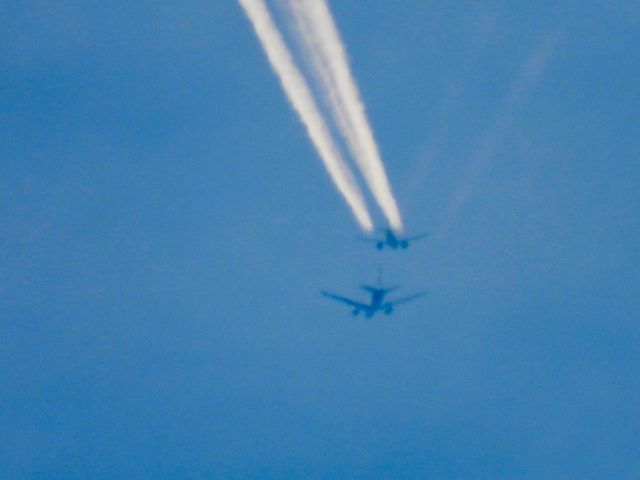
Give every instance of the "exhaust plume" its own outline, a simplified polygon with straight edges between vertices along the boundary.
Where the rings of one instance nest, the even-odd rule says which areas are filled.
[[[401,231],[403,226],[398,207],[392,193],[373,133],[366,117],[365,109],[356,84],[349,68],[346,51],[325,0],[286,0],[293,14],[298,35],[308,54],[313,69],[322,84],[330,110],[343,137],[351,153],[362,173],[375,199],[385,215],[391,227],[397,231]]]
[[[306,81],[294,61],[292,56],[274,22],[268,10],[264,0],[239,0],[259,39],[273,69],[276,73],[293,109],[297,112],[312,142],[328,171],[331,178],[339,191],[344,197],[361,227],[367,231],[371,231],[373,227],[363,196],[351,171],[341,156],[322,117]]]

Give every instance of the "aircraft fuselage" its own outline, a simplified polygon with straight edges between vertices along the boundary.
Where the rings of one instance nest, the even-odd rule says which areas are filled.
[[[385,289],[371,289],[371,299],[370,304],[365,307],[367,308],[356,308],[353,312],[354,315],[356,315],[362,310],[365,314],[367,318],[372,317],[376,312],[384,310],[386,314],[387,313],[391,313],[391,309],[384,305],[384,298],[387,292]]]
[[[393,232],[391,229],[386,229],[385,234],[385,239],[378,242],[376,247],[379,249],[383,249],[385,245],[395,250],[396,249],[401,248],[406,249],[409,245],[407,240],[403,239],[399,239]]]

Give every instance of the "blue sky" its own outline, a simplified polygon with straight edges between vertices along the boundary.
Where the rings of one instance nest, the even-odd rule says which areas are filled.
[[[640,477],[640,346],[640,220],[639,36],[640,12],[635,2],[417,2],[331,2],[409,234],[430,231],[431,237],[402,252],[376,252],[356,240],[357,228],[284,96],[239,5],[233,1],[105,2],[7,2],[0,9],[4,27],[0,30],[0,331],[0,478],[558,478],[631,479]],[[321,288],[356,297],[358,283],[374,280],[379,267],[386,283],[401,283],[404,292],[428,288],[428,298],[398,308],[394,315],[366,321],[318,295]]]

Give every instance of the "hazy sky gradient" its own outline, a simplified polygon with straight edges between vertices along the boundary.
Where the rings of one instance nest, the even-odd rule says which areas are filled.
[[[515,2],[331,1],[408,233],[433,233],[404,252],[378,252],[355,240],[359,232],[284,96],[239,5],[234,1],[106,2],[9,2],[0,7],[0,126],[0,371],[0,479],[274,478],[631,479],[640,478],[640,324],[640,127],[637,119],[640,96],[640,15],[636,2]],[[374,281],[378,265],[387,284],[402,283],[400,294],[428,288],[429,297],[400,307],[391,317],[351,318],[347,307],[320,297],[321,288],[357,297],[357,284]]]

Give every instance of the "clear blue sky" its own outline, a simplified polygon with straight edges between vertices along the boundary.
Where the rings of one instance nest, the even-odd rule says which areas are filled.
[[[409,233],[431,232],[432,236],[401,253],[377,252],[356,241],[357,228],[286,100],[239,5],[233,1],[4,1],[0,11],[0,479],[237,478],[640,479],[640,219],[640,55],[640,11],[636,2],[462,2],[338,0],[331,2]],[[405,292],[427,288],[431,295],[371,321],[351,317],[347,308],[320,297],[320,288],[356,296],[358,283],[374,280],[379,265],[387,283],[401,283]]]

